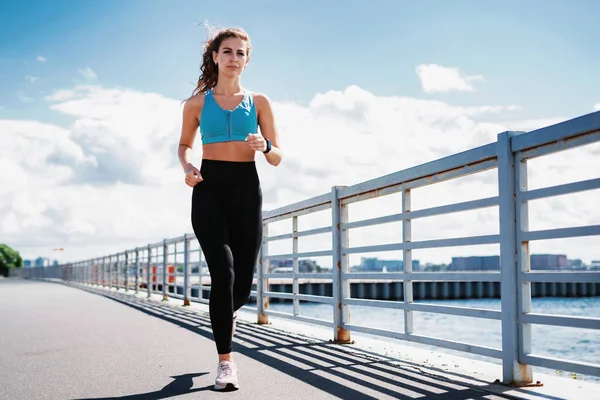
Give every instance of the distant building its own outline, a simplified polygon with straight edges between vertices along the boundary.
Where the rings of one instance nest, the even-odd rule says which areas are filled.
[[[567,268],[569,265],[566,255],[546,254],[533,254],[530,258],[530,270],[541,270],[562,269]]]
[[[497,256],[480,256],[458,257],[452,257],[452,261],[449,267],[449,271],[491,271],[493,270],[498,271],[500,268],[500,257],[496,255]]]
[[[445,272],[449,270],[449,269],[448,265],[444,264],[425,263],[427,264],[421,266],[421,268],[420,272]]]
[[[399,272],[403,271],[404,267],[403,260],[384,260],[376,258],[366,257],[361,257],[361,263],[356,270],[363,272],[380,272],[384,271],[389,272]],[[412,260],[412,267],[413,271],[419,271],[420,267],[420,260]]]
[[[23,267],[26,268],[31,268],[32,266],[32,261],[30,260],[23,260]]]
[[[284,260],[272,260],[269,262],[270,272],[293,272],[293,259],[286,259]],[[298,273],[317,273],[321,272],[321,268],[314,260],[308,259],[302,259],[298,261]]]

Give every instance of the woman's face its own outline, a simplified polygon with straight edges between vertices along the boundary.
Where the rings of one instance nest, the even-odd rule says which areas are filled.
[[[220,73],[228,77],[234,77],[240,75],[245,68],[249,60],[249,56],[247,52],[247,42],[237,37],[231,37],[223,40],[218,52],[213,52],[213,59],[217,65]]]

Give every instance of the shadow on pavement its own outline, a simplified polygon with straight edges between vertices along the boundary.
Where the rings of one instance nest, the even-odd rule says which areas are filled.
[[[415,398],[436,400],[496,399],[517,398],[504,393],[509,391],[522,393],[519,389],[492,384],[469,376],[456,375],[456,381],[419,371],[417,365],[405,367],[396,366],[372,356],[344,350],[342,346],[323,341],[319,342],[261,325],[238,320],[234,342],[234,351],[244,355],[280,372],[288,374],[333,396],[345,399],[378,399],[382,398],[411,399]],[[153,316],[172,323],[213,340],[212,331],[208,314],[192,309],[174,306],[151,299],[75,284],[66,284],[113,300]],[[206,373],[175,376],[173,381],[159,391],[120,397],[103,397],[102,400],[117,399],[161,399],[194,392],[211,390],[213,386],[193,389],[192,378]],[[558,399],[551,396],[542,396],[549,399]]]
[[[76,400],[157,400],[202,391],[214,389],[212,385],[202,388],[198,388],[192,389],[193,385],[193,378],[208,374],[206,373],[196,373],[194,374],[186,374],[175,376],[171,376],[174,380],[158,391],[143,393],[132,395],[127,395],[116,397],[82,398]]]

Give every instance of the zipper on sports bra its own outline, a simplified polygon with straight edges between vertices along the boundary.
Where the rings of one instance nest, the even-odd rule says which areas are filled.
[[[228,110],[226,116],[227,114],[227,121],[226,128],[228,136],[228,140],[230,141],[232,140],[231,117],[231,111]]]

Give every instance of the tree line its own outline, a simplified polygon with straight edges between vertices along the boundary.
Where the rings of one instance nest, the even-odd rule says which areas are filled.
[[[9,246],[5,244],[0,244],[0,276],[8,277],[11,268],[23,268],[23,261],[20,253]]]

